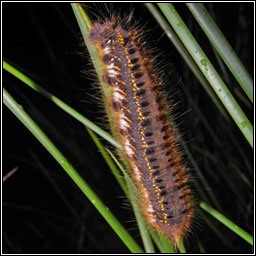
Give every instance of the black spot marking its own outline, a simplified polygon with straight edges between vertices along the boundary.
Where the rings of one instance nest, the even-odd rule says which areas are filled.
[[[146,132],[145,135],[147,137],[149,137],[153,135],[153,132]]]
[[[168,139],[169,135],[165,135],[161,138],[164,140]]]
[[[184,184],[181,184],[177,186],[177,190],[180,190],[186,186],[186,183],[182,183]]]
[[[153,174],[151,175],[156,176],[160,174],[160,171],[158,170],[151,173]]]
[[[156,99],[156,103],[159,103],[161,101],[162,97],[163,96],[157,96]]]
[[[159,189],[164,189],[165,187],[165,185],[161,185],[160,184]]]
[[[164,154],[167,156],[171,154],[171,153],[172,152],[168,151]]]
[[[148,101],[144,101],[142,102],[141,103],[141,107],[146,107],[150,104],[149,103]]]
[[[168,125],[166,125],[161,128],[161,132],[163,132],[167,130],[168,129]]]
[[[131,63],[134,64],[138,62],[139,60],[139,58],[133,58],[132,60],[131,58]]]
[[[122,104],[126,107],[128,103],[127,100],[128,99],[123,99],[122,102]],[[124,89],[124,91],[125,91],[125,90]]]
[[[190,193],[189,192],[185,192],[185,194],[183,191],[182,195],[179,196],[180,199],[182,199],[188,196],[189,197],[190,197]]]
[[[146,90],[144,89],[142,89],[136,92],[136,96],[140,96],[145,94]]]
[[[182,178],[177,178],[173,181],[176,183],[178,183],[181,179]]]
[[[136,51],[136,49],[134,48],[131,49],[127,52],[130,54],[134,54]]]
[[[173,215],[169,214],[170,215],[167,215],[168,220],[169,219],[173,218]]]
[[[117,109],[118,103],[115,101],[113,101],[112,104],[113,109],[116,110]]]
[[[166,205],[169,204],[169,203],[170,202],[166,201],[161,202]]]
[[[133,71],[138,71],[140,67],[140,65],[138,64],[134,66],[130,69]]]
[[[157,166],[152,166],[153,169],[158,169],[159,167],[159,165],[155,165]]]
[[[139,82],[141,83],[136,83],[136,84],[138,87],[142,87],[144,84],[144,82]]]
[[[113,23],[112,26],[112,30],[113,30],[117,27],[118,23]],[[126,39],[128,38],[123,38]]]
[[[181,200],[188,194],[182,194],[184,195],[180,195],[179,197]]]
[[[158,110],[158,111],[162,111],[164,109],[164,105],[159,105]]]
[[[160,115],[159,115],[158,119],[161,121],[166,121],[167,120],[167,116],[164,114]]]
[[[168,194],[167,193],[164,189],[160,194],[160,196],[164,196]]]
[[[149,112],[144,112],[141,114],[145,117],[149,114],[151,113]]]
[[[142,128],[143,127],[150,125],[150,120],[148,119],[144,120],[143,120],[141,124]]]
[[[135,73],[134,77],[137,79],[141,78],[143,75],[143,73],[139,72],[141,73]]]
[[[148,148],[146,151],[146,154],[151,155],[149,154],[153,154],[155,152],[154,148],[150,147],[152,148]]]
[[[113,111],[118,111],[119,109],[119,103],[115,101],[112,102],[112,108],[115,110]]]
[[[184,209],[181,213],[182,214],[184,214],[188,212],[188,209]]]
[[[168,168],[173,168],[175,166],[175,162],[170,163],[167,167]],[[178,170],[177,170],[178,173],[180,171]],[[175,176],[176,174],[176,173],[175,171]]]
[[[113,56],[109,54],[107,54],[103,56],[102,59],[105,64],[109,64],[110,63],[112,58],[113,58]]]
[[[125,38],[124,39],[124,44],[122,45],[127,46],[125,45],[129,42],[129,38],[127,37]]]
[[[164,144],[163,144],[161,148],[164,149],[169,147],[170,145],[170,143],[166,143]]]
[[[150,157],[149,162],[154,162],[158,160],[155,158],[151,158]]]
[[[161,183],[163,180],[160,178],[155,180],[157,183]]]
[[[148,145],[150,145],[154,144],[154,141],[151,141],[147,142]]]

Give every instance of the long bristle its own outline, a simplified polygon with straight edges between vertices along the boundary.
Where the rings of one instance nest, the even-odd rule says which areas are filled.
[[[103,72],[102,76],[108,91],[104,97],[106,101],[105,104],[111,126],[112,132],[121,145],[120,155],[128,167],[132,178],[140,193],[139,200],[143,214],[147,223],[161,233],[169,237],[175,246],[181,241],[189,227],[193,213],[192,197],[188,183],[189,179],[186,168],[183,163],[182,156],[177,146],[178,138],[173,120],[169,118],[169,108],[165,94],[161,89],[163,82],[161,74],[155,67],[154,59],[147,48],[147,44],[143,38],[141,30],[137,30],[131,23],[131,15],[122,21],[120,17],[113,16],[102,23],[95,23],[90,32],[89,41],[96,49],[100,57]]]

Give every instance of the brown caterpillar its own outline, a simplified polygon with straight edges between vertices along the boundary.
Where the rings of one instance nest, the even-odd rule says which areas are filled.
[[[130,174],[141,195],[139,200],[143,214],[148,224],[156,230],[169,237],[176,246],[189,228],[193,214],[193,209],[191,193],[187,183],[189,179],[180,153],[177,148],[177,136],[173,125],[168,116],[168,107],[166,97],[161,91],[162,79],[154,67],[152,58],[140,36],[141,32],[134,27],[129,25],[130,17],[124,22],[118,17],[113,17],[105,21],[94,23],[89,33],[89,41],[96,49],[101,59],[103,73],[102,76],[108,91],[104,96],[106,100],[108,115],[111,119],[111,126],[114,135],[121,145],[121,155],[129,167]]]

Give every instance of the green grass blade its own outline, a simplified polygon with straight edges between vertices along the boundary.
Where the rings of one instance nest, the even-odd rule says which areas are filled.
[[[88,132],[95,144],[98,148],[104,159],[108,165],[111,170],[113,174],[117,180],[120,186],[126,195],[128,196],[128,194],[127,187],[122,175],[109,155],[106,151],[99,139],[88,127],[87,130]]]
[[[73,9],[76,18],[82,34],[90,56],[98,78],[100,85],[99,87],[102,92],[103,97],[107,96],[108,92],[108,90],[106,90],[106,86],[102,78],[103,69],[101,68],[100,59],[97,52],[95,48],[90,45],[88,38],[89,34],[89,30],[91,26],[91,22],[87,14],[83,9],[81,5],[77,3],[72,3],[71,5]]]
[[[219,54],[242,88],[251,101],[253,103],[253,81],[251,77],[229,43],[212,18],[205,7],[202,3],[186,3],[189,9],[205,33],[212,44],[216,49]]]
[[[5,61],[3,61],[3,69],[4,69],[29,86],[36,91],[43,95],[56,104],[56,105],[69,114],[99,135],[103,138],[105,139],[114,146],[118,148],[120,147],[120,146],[112,136],[103,130],[88,119],[75,110],[58,98],[40,86],[34,81],[9,64]]]
[[[253,147],[253,129],[252,125],[238,104],[225,84],[197,42],[177,12],[172,4],[159,3],[158,5],[184,44],[202,72],[216,93],[239,128],[250,145]]]
[[[180,253],[186,253],[186,250],[182,241],[180,241],[178,245],[178,246]]]
[[[131,252],[135,252],[139,253],[142,252],[141,248],[137,244],[131,236],[127,232],[115,217],[94,192],[73,167],[69,162],[43,132],[38,126],[23,109],[21,105],[19,105],[7,91],[3,88],[3,102],[9,109],[25,126],[39,141],[47,150],[54,158],[67,173],[76,184],[87,197],[105,219],[128,248],[129,248]]]
[[[237,225],[222,214],[220,213],[204,202],[200,202],[200,207],[211,215],[234,232],[250,244],[253,245],[253,237],[241,228],[237,226]]]
[[[205,250],[202,244],[201,243],[199,239],[198,242],[198,247],[200,251],[201,254],[205,254]]]
[[[132,187],[133,187],[132,181],[130,179],[128,175],[124,169],[121,164],[113,154],[109,151],[108,151],[112,159],[109,156],[100,141],[94,133],[87,128],[88,131],[93,140],[103,156],[105,160],[109,166],[117,180],[120,185],[128,198],[130,198],[131,202],[133,206],[136,218],[141,234],[145,249],[147,253],[155,253],[154,248],[144,223],[143,218],[138,210],[139,206],[136,201],[135,192]],[[125,183],[123,178],[113,162],[112,158],[117,165],[124,175],[127,182],[127,186]]]
[[[230,119],[225,109],[214,92],[206,79],[183,44],[179,38],[162,15],[154,5],[153,3],[145,3],[145,5],[157,21],[159,25],[173,44],[186,63],[194,74],[205,90],[220,112],[227,121],[231,120]]]
[[[233,131],[229,132],[226,128],[234,124],[227,124],[227,122],[220,123],[217,125],[219,129],[214,129],[216,123],[207,123],[207,118],[210,118],[211,120],[221,120],[221,117],[219,117],[217,112],[213,119],[211,119],[212,113],[209,114],[205,111],[198,116],[196,111],[191,126],[188,124],[188,127],[191,127],[191,130],[189,130],[189,144],[192,150],[197,149],[193,152],[193,156],[195,159],[204,159],[200,162],[200,165],[203,165],[199,167],[206,171],[202,174],[205,175],[205,179],[212,179],[213,182],[216,182],[216,185],[219,185],[217,194],[215,193],[216,191],[209,189],[206,190],[207,193],[204,193],[206,202],[209,201],[211,206],[225,214],[227,206],[225,203],[218,207],[217,203],[221,200],[225,202],[223,198],[218,199],[218,195],[223,195],[223,191],[226,196],[225,200],[228,200],[229,204],[236,209],[235,213],[237,219],[243,219],[242,225],[246,227],[250,218],[244,218],[243,210],[247,207],[248,212],[246,216],[251,216],[253,214],[253,210],[250,204],[248,205],[246,203],[248,200],[243,200],[243,196],[252,196],[251,190],[253,185],[250,178],[253,177],[253,165],[251,161],[252,159],[248,147],[243,147],[245,142],[242,136],[235,137]],[[30,78],[23,75],[23,74],[11,66],[3,60],[4,68],[30,86],[32,88],[46,97],[69,114],[88,127],[88,130],[91,131],[91,134],[94,134],[94,140],[100,151],[105,157],[103,156],[117,179],[119,178],[122,184],[122,180],[124,184],[123,187],[126,187],[126,192],[124,188],[125,193],[127,193],[127,181],[123,178],[124,175],[120,175],[120,170],[114,167],[115,165],[107,153],[106,150],[110,155],[114,155],[101,145],[102,140],[99,140],[93,132],[109,141],[113,146],[118,148],[120,146],[110,134],[104,131],[70,107],[72,108],[50,93],[43,89],[32,80]],[[203,239],[197,242],[197,239],[194,239],[194,243],[192,247],[193,252],[197,244],[202,254],[205,253],[205,249],[208,252],[210,248],[212,248],[214,242],[218,243],[220,239],[222,242],[227,247],[226,250],[229,249],[230,251],[235,252],[239,249],[242,254],[246,248],[243,246],[246,243],[240,238],[241,245],[232,243],[228,234],[230,234],[230,229],[225,227],[224,225],[216,225],[215,217],[214,218],[206,212],[206,210],[197,209],[204,214],[201,214],[205,220],[205,222],[209,227],[205,227],[205,232],[200,232],[200,239]],[[170,39],[176,37],[178,42],[174,42],[175,47],[177,47],[177,49],[182,54],[183,51],[189,54],[184,54],[186,56],[192,61],[189,67],[193,71],[193,68],[198,70],[198,74],[195,73],[195,76],[201,77],[197,79],[204,80],[204,88],[210,92],[208,94],[218,108],[219,112],[221,112],[224,117],[228,117],[226,120],[231,121],[231,118],[211,87],[209,87],[209,84],[200,70],[172,28],[172,33],[169,33],[171,31],[168,29],[170,26],[161,13],[163,26],[165,26],[166,35],[169,36]],[[163,241],[157,232],[150,230],[148,228],[145,229],[146,232],[149,232],[154,242],[162,253],[175,253],[174,248],[171,248],[169,239]],[[201,104],[201,98],[199,97],[201,94],[193,94],[191,101],[191,94],[188,94],[192,92],[191,88],[188,90],[188,87],[184,86],[184,89],[182,85],[182,89],[185,91],[188,90],[188,92],[186,92],[188,96],[187,98],[183,98],[188,101],[185,101],[185,104],[188,104],[190,110],[196,109],[193,106],[196,106],[197,104],[203,107],[206,106],[204,110],[207,109],[207,100],[206,105]],[[247,26],[250,25],[249,21],[252,21],[251,16],[245,16],[248,15],[251,15],[250,8],[248,6],[244,8],[243,4],[238,6],[243,9],[243,13],[239,13],[239,26],[237,26],[237,29],[242,28],[245,25]],[[67,24],[72,35],[65,33],[69,38],[68,42],[70,42],[70,36],[76,37],[78,35],[73,27],[74,24],[68,18],[69,17],[60,12],[65,11],[62,7],[60,10],[57,4],[54,8],[63,16],[62,18],[64,21],[64,26]],[[236,85],[232,92],[234,96],[242,102],[241,104],[245,104],[249,110],[252,109],[251,101]],[[85,14],[81,5],[79,4],[72,4],[72,8],[80,13],[81,23],[85,25],[88,32],[91,25],[91,22],[88,16]],[[15,57],[19,57],[18,52],[20,53],[26,52],[27,47],[20,51],[15,51],[15,45],[26,45],[24,38],[22,39],[22,36],[20,42],[13,45],[11,44],[7,46],[12,47],[14,51],[11,52],[17,52],[15,56],[9,54],[8,51],[5,51],[6,56],[8,55],[8,59],[14,59],[12,60],[15,63]],[[218,67],[223,71],[223,76],[226,82],[229,85],[229,82],[231,80],[228,73],[226,75],[227,69],[222,61],[221,58],[213,46],[211,46],[218,59],[218,65],[223,65],[223,68],[221,66]],[[94,16],[103,16],[102,18],[104,19],[103,11],[105,14],[104,7],[108,9],[108,6],[96,6],[92,3],[92,11],[94,11]],[[213,125],[213,132],[209,137],[214,139],[215,136],[220,140],[219,146],[215,145],[215,140],[209,140],[209,138],[204,135],[208,135],[207,126]],[[37,37],[41,40],[45,40],[44,43],[48,50],[53,51],[53,53],[55,48],[51,45],[50,38],[45,40],[45,35]],[[112,3],[109,9],[108,13],[112,13],[113,10],[115,14],[120,13],[123,13],[123,10],[124,5],[122,3],[119,10],[117,7],[112,8]],[[190,168],[199,177],[200,169],[194,167],[193,161],[191,163],[189,155],[186,153],[183,155],[188,156],[188,163],[190,165],[192,164],[192,168]],[[31,110],[35,111],[41,109],[41,105],[38,105],[38,102],[34,102],[29,106],[32,107]],[[48,58],[45,63],[58,64],[59,59],[55,59],[50,56],[50,59]],[[62,133],[58,135],[61,137],[56,137],[57,140],[65,139],[62,141],[64,146],[69,145]],[[136,8],[134,14],[138,13],[138,17],[140,13],[137,9],[145,10],[141,4],[132,5]],[[196,184],[195,189],[200,188],[199,192],[205,188],[210,188],[201,184],[205,184],[201,182],[202,180],[199,181],[198,186]],[[188,79],[186,84],[190,84],[191,75],[185,75],[182,80],[185,82]],[[47,27],[37,25],[35,31],[46,31]],[[19,155],[11,156],[12,161],[16,161],[18,156],[23,156],[22,151],[18,152]],[[61,73],[56,73],[61,77],[63,70],[59,69],[62,66],[56,65],[56,71]],[[215,14],[219,14],[219,11],[218,5],[212,5],[214,11],[216,10]],[[31,58],[30,62],[35,64],[35,69],[37,64],[38,58]],[[72,145],[75,150],[77,145],[80,143],[73,140]],[[202,46],[210,46],[210,42],[207,40],[207,42],[202,42]],[[188,8],[185,5],[179,6],[179,9],[189,11],[184,9]],[[216,196],[217,202],[214,205],[215,201],[211,198],[211,194]],[[30,101],[30,96],[23,94],[22,97],[24,96],[26,100]],[[221,174],[216,175],[215,170],[218,169],[222,170]],[[225,154],[219,158],[218,155],[221,155],[222,150],[225,147]],[[28,16],[35,10],[28,8],[27,11],[29,14]],[[35,17],[41,19],[36,14],[35,17],[30,20],[34,23],[36,21]],[[246,40],[239,41],[242,43],[243,46],[249,45],[246,43]],[[138,21],[135,14],[133,18],[140,24],[142,25],[142,22]],[[32,30],[29,27],[29,23],[27,23],[28,34],[30,30],[30,34]],[[214,248],[217,249],[224,248],[219,244]],[[70,58],[68,60],[61,58],[61,63],[63,64],[63,61],[69,61],[70,64]],[[5,155],[8,157],[10,156],[7,155],[9,149],[5,148]],[[101,240],[98,241],[99,248],[103,245]],[[54,17],[53,22],[58,21],[58,16]],[[79,156],[79,152],[75,153],[71,147],[68,148],[71,149],[73,153]],[[239,223],[235,220],[235,217],[228,216],[230,217],[230,220],[233,219],[236,223]],[[71,5],[66,6],[69,14]],[[252,237],[249,235],[249,241],[253,244]],[[247,50],[243,51],[244,56],[249,53]],[[224,175],[224,182],[218,183],[219,180],[223,178]],[[12,29],[8,32],[15,31],[15,27],[17,24],[14,23],[14,30]],[[4,90],[3,97],[9,94]],[[52,125],[46,118],[45,120],[48,122],[46,125]],[[154,6],[150,3],[145,4],[146,6]],[[148,20],[150,17],[146,17],[141,20]],[[72,76],[72,73],[66,74],[67,76],[64,76],[68,78],[70,74]],[[8,237],[8,233],[6,238],[13,239],[13,236]],[[73,128],[68,126],[65,128],[69,129],[67,131]],[[225,134],[225,130],[227,131],[227,136],[221,136]],[[40,122],[43,120],[43,116],[40,117]],[[248,244],[249,250],[253,248]],[[14,206],[14,209],[20,209],[18,207]],[[209,237],[215,233],[215,237]],[[236,185],[244,184],[242,187]],[[238,198],[237,193],[242,196]],[[18,247],[14,245],[17,243],[14,241],[13,246]],[[22,83],[18,83],[20,86],[23,86]],[[150,249],[146,249],[147,252],[150,252]],[[8,31],[7,26],[4,31]],[[199,28],[195,29],[195,34]],[[59,93],[61,95],[63,93],[62,90]],[[139,238],[140,234],[138,234],[136,237]],[[80,248],[81,245],[79,244],[79,250],[83,248]],[[236,10],[242,10],[235,7]],[[57,38],[63,38],[60,33],[60,37]],[[67,49],[67,46],[64,46],[64,49]],[[211,141],[211,147],[208,142]],[[183,145],[181,149],[184,152]],[[232,155],[233,152],[236,152],[235,155]],[[6,15],[7,16],[12,17],[12,15]],[[39,20],[41,24],[45,24]],[[249,36],[245,36],[248,40]],[[161,39],[155,38],[157,41]],[[200,90],[196,92],[202,93]],[[54,113],[52,113],[52,116],[54,118]],[[225,210],[221,210],[222,206]],[[152,20],[149,20],[151,25]],[[200,132],[200,129],[205,129]],[[207,246],[208,243],[210,246],[209,248]],[[89,83],[84,85],[91,85]],[[192,16],[193,22],[195,21]],[[66,56],[63,51],[64,57]],[[185,124],[184,129],[187,127]],[[99,145],[96,140],[98,139]],[[188,4],[188,5],[194,5],[194,4]],[[161,26],[161,22],[158,23]],[[28,47],[32,49],[32,46]],[[202,126],[203,122],[205,126]],[[111,151],[115,153],[115,150]],[[208,229],[212,229],[214,232]],[[202,249],[201,246],[205,246]],[[180,252],[183,250],[180,248]],[[7,73],[4,72],[5,76]],[[8,136],[7,132],[5,135]],[[200,6],[200,4],[195,4]],[[228,20],[231,18],[229,16]],[[8,35],[6,34],[6,39]],[[25,74],[30,74],[25,72]],[[183,123],[183,118],[181,118]],[[232,204],[230,200],[232,199]],[[198,41],[201,44],[201,41]],[[30,55],[27,55],[28,58]],[[70,72],[73,72],[69,69]],[[78,125],[80,124],[75,122]],[[55,129],[55,132],[58,131]],[[68,155],[65,156],[68,158]],[[201,200],[204,200],[202,197]],[[20,222],[22,219],[19,219]],[[73,241],[76,243],[76,240]],[[192,23],[196,25],[196,23]],[[27,32],[25,30],[23,32]],[[54,34],[56,38],[56,34]],[[190,111],[190,113],[194,111]],[[72,130],[72,134],[74,130]],[[68,162],[66,164],[68,166]]]
[[[176,253],[176,251],[170,242],[170,238],[169,240],[167,237],[160,234],[152,230],[151,232],[150,232],[153,239],[155,243],[159,249],[161,253]]]
[[[88,40],[89,31],[91,23],[91,21],[90,23],[88,16],[83,9],[80,4],[72,4],[72,7],[78,23],[89,52],[91,58],[97,74],[99,80],[100,86],[99,86],[102,92],[103,98],[107,96],[108,90],[105,90],[106,86],[102,79],[102,73],[99,56],[98,55],[94,47],[91,47],[91,46]],[[145,226],[138,210],[138,206],[134,207],[134,211],[140,231],[145,248],[146,252],[154,252],[154,248],[150,238],[147,233],[145,227]],[[133,205],[135,204],[134,200],[133,191],[131,190],[131,186],[129,182],[127,182],[128,194],[132,204]],[[119,164],[119,168],[124,171],[119,163],[116,164]],[[128,174],[125,180],[129,179]],[[111,121],[111,117],[109,120]],[[114,157],[113,154],[112,157]],[[114,160],[116,160],[115,157]]]
[[[99,86],[102,92],[103,98],[107,96],[109,90],[105,90],[106,86],[102,79],[102,75],[101,75],[103,72],[101,68],[100,61],[99,57],[94,47],[91,47],[91,46],[88,40],[89,31],[91,23],[91,21],[90,23],[88,16],[84,11],[80,4],[72,4],[72,7],[78,23],[89,52],[99,80],[100,86]],[[138,210],[138,206],[134,207],[133,207],[137,221],[145,248],[146,252],[154,252],[154,248],[149,235],[147,233],[145,226]],[[134,199],[133,193],[130,182],[127,182],[128,193],[132,204],[133,205],[135,204]],[[129,179],[128,174],[125,180]],[[122,170],[123,170],[120,164],[121,171]],[[111,118],[108,119],[111,121]]]
[[[122,172],[125,178],[127,186],[128,191],[127,195],[129,198],[133,208],[135,216],[143,243],[145,248],[146,253],[153,253],[155,252],[153,244],[151,239],[146,225],[143,218],[142,214],[140,210],[139,211],[140,207],[137,200],[138,196],[138,192],[134,184],[131,179],[122,165],[112,153],[110,151],[110,154],[113,159],[119,168]]]

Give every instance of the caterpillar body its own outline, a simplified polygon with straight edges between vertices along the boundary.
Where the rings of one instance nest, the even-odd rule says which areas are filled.
[[[129,167],[129,172],[140,194],[139,202],[146,221],[151,227],[170,238],[176,246],[189,228],[193,214],[193,207],[191,194],[188,184],[189,178],[182,160],[182,156],[177,147],[178,141],[173,122],[169,117],[166,97],[161,90],[162,78],[154,67],[154,63],[141,37],[141,31],[130,25],[130,16],[125,22],[114,16],[102,22],[95,22],[90,30],[89,39],[90,44],[95,47],[100,58],[103,72],[102,77],[108,91],[104,96],[107,107],[108,115],[111,119],[111,127],[115,137],[121,144],[120,154]]]

